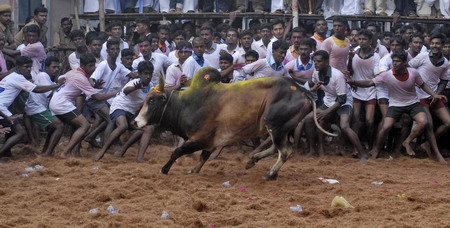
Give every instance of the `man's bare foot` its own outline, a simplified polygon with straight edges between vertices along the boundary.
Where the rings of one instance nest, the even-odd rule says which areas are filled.
[[[96,161],[100,160],[103,156],[105,154],[101,151],[100,151],[93,157],[91,158],[95,161]]]
[[[369,154],[371,157],[371,159],[376,159],[378,156],[379,152],[376,150],[372,149],[369,153]]]
[[[136,161],[138,163],[145,163],[146,161],[142,158],[137,158]]]
[[[80,158],[82,157],[80,152],[79,151],[77,152],[72,152],[73,157]]]
[[[70,156],[70,154],[65,152],[64,152],[59,156],[62,158],[69,158]]]
[[[114,154],[114,156],[119,158],[123,157],[124,153],[125,152],[120,151],[116,151]]]
[[[94,139],[90,138],[86,138],[83,140],[89,143],[89,144],[96,148],[101,148],[101,145]]]
[[[396,149],[397,150],[392,151],[391,155],[393,158],[397,158],[401,157],[401,151]]]
[[[421,149],[425,151],[430,158],[434,157],[433,156],[431,152],[430,146],[428,142],[424,142],[426,143],[422,143],[420,146]]]
[[[409,142],[403,142],[402,145],[406,150],[406,153],[410,156],[414,156],[416,155]]]

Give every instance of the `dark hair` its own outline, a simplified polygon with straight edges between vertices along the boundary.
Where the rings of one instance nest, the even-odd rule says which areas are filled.
[[[230,25],[223,23],[222,23],[218,25],[217,25],[216,29],[218,31],[216,32],[227,31],[231,28]]]
[[[442,44],[444,44],[445,40],[447,37],[442,33],[435,33],[431,34],[431,36],[430,41],[434,39],[440,39]]]
[[[107,30],[108,31],[109,31],[114,27],[119,27],[123,28],[123,24],[122,21],[116,20],[111,21],[108,25]]]
[[[237,36],[238,39],[240,39],[240,35],[237,29],[235,28],[230,28],[229,30],[228,28],[227,35],[229,31],[230,32],[231,30],[231,32],[235,32]]]
[[[408,61],[407,60],[407,56],[408,56],[405,51],[393,51],[393,53],[391,55],[391,59],[395,58],[394,57],[398,58],[404,62]]]
[[[210,26],[202,26],[200,29],[200,31],[202,31],[206,30],[210,31],[211,34],[214,34],[214,29]]]
[[[52,62],[56,62],[58,63],[60,62],[59,58],[58,58],[54,56],[50,56],[46,58],[45,62],[45,66],[48,67],[50,66]]]
[[[229,62],[232,63],[233,63],[233,56],[228,53],[227,53],[220,55],[219,60],[220,61],[224,60]]]
[[[344,25],[348,27],[348,21],[346,17],[342,16],[334,16],[333,19],[333,23],[335,22],[339,22],[344,24]]]
[[[183,36],[185,40],[186,38],[187,40],[186,33],[182,30],[176,30],[173,34],[173,38],[180,36]]]
[[[192,44],[190,42],[186,41],[181,41],[181,43],[180,41],[176,47],[176,50],[181,50],[186,47],[191,48],[192,48]]]
[[[393,25],[391,30],[392,30],[393,33],[395,33],[395,31],[402,28],[403,26],[403,24],[401,23],[397,23]]]
[[[98,36],[98,32],[94,31],[92,31],[88,32],[85,36],[87,46],[88,45],[89,45],[93,42],[91,41],[97,40],[102,41],[100,37]]]
[[[362,35],[368,37],[369,40],[372,40],[373,36],[373,33],[366,29],[363,29],[359,31],[359,35]]]
[[[357,31],[359,34],[359,31],[362,29],[359,27],[353,27],[349,30],[352,31]]]
[[[138,72],[141,73],[148,70],[148,71],[152,72],[154,71],[154,67],[152,63],[149,61],[143,61],[139,62],[139,63],[137,67]]]
[[[205,39],[204,39],[200,37],[195,37],[192,42],[192,45],[194,45],[194,43],[198,42],[202,42],[204,44],[205,43]]]
[[[72,23],[71,19],[67,17],[63,17],[60,22],[62,24],[67,21],[71,22]]]
[[[402,25],[401,32],[402,34],[406,32],[406,30],[410,29],[413,30],[413,27],[409,25],[404,25],[403,27]]]
[[[86,66],[87,65],[92,63],[96,63],[96,60],[93,54],[91,53],[85,53],[80,56],[80,65]]]
[[[35,16],[39,14],[40,13],[48,13],[48,9],[44,7],[37,7],[36,9],[35,7],[34,14]]]
[[[285,22],[283,20],[279,19],[275,19],[270,22],[271,27],[271,31],[272,30],[274,26],[278,24],[282,24],[283,29],[285,26]]]
[[[24,66],[22,65],[33,63],[32,59],[26,56],[19,56],[15,58],[16,64],[16,66]]]
[[[450,38],[446,38],[444,44],[450,44]]]
[[[160,30],[168,30],[166,31],[170,32],[170,29],[168,25],[159,25],[157,29],[158,33]]]
[[[289,44],[283,40],[278,40],[274,42],[273,42],[272,46],[272,50],[276,50],[281,49],[285,50],[289,49]]]
[[[149,34],[148,36],[146,36],[150,44],[151,44],[153,38],[154,39],[158,39],[159,41],[159,36],[157,34],[153,33]]]
[[[117,38],[111,38],[106,42],[106,46],[108,50],[112,45],[119,45],[120,47],[120,40]]]
[[[258,52],[254,50],[251,50],[249,51],[245,54],[245,58],[249,57],[250,56],[251,56],[255,58],[257,61],[259,58],[259,54]]]
[[[423,40],[424,40],[424,38],[422,34],[420,33],[416,33],[412,34],[410,38],[410,42],[411,42],[413,38],[419,38]]]
[[[407,46],[407,41],[400,35],[394,35],[391,41],[391,44],[395,41],[401,45],[404,47],[402,48],[406,48]]]
[[[365,28],[368,29],[368,27],[375,27],[376,30],[379,34],[381,31],[381,26],[378,24],[374,22],[369,22],[371,23],[366,24]]]
[[[306,31],[305,28],[298,26],[300,27],[296,27],[292,29],[292,33],[303,33],[301,34],[306,35]]]
[[[83,31],[79,29],[74,29],[76,30],[71,31],[69,35],[70,39],[73,41],[76,37],[80,37],[84,39],[85,39],[85,35]]]
[[[149,36],[145,36],[139,37],[138,42],[138,43],[147,42],[150,44],[151,44],[150,34]],[[156,35],[155,33],[154,35]]]
[[[314,27],[317,26],[318,22],[323,21],[327,24],[327,23],[326,19],[322,18],[320,19],[319,19],[314,23]]]
[[[414,29],[419,33],[422,33],[423,34],[425,30],[423,26],[417,22],[414,22],[410,24],[413,28]]]
[[[122,50],[121,53],[121,57],[130,56],[134,56],[135,52],[134,54],[134,51],[128,48],[126,48]]]
[[[37,33],[37,34],[39,37],[41,32],[39,26],[35,24],[33,24],[28,26],[27,25],[24,29],[24,32],[27,33]]]
[[[380,36],[381,39],[384,39],[386,37],[393,37],[394,35],[394,33],[389,31],[384,31],[386,32],[382,32]]]
[[[271,24],[267,23],[262,23],[264,24],[261,24],[259,28],[260,30],[265,29],[271,30],[272,26],[271,28]]]
[[[150,25],[150,21],[149,19],[144,17],[145,18],[140,18],[136,20],[136,24],[143,24],[148,26]]]
[[[314,50],[316,46],[317,45],[315,40],[311,38],[304,38],[301,40],[299,45],[303,45],[308,46],[312,49]]]
[[[248,36],[246,35],[253,37],[253,32],[250,30],[242,30],[240,33],[239,37],[242,38],[244,36]]]
[[[320,56],[324,59],[322,60],[329,60],[329,53],[327,51],[323,50],[319,50],[315,52],[314,52],[313,56],[316,57],[316,56]]]

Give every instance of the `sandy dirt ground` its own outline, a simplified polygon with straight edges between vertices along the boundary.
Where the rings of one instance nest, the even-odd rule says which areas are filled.
[[[2,158],[0,164],[0,227],[206,227],[210,228],[225,227],[450,227],[450,195],[450,174],[448,166],[439,164],[432,160],[403,157],[388,161],[382,158],[361,165],[356,159],[333,156],[318,158],[293,157],[282,168],[276,181],[263,181],[263,177],[276,160],[276,157],[260,161],[250,171],[244,168],[249,156],[238,151],[237,147],[228,148],[216,159],[207,162],[199,174],[186,173],[196,164],[198,155],[181,158],[172,168],[168,176],[158,172],[170,155],[172,147],[165,145],[153,145],[147,150],[146,163],[134,163],[137,147],[131,148],[124,158],[119,159],[113,156],[114,148],[98,163],[86,158],[66,159],[38,157],[31,155],[21,145],[13,150],[14,158]],[[343,196],[356,208],[350,209],[330,206],[334,196]],[[322,183],[317,177],[338,179],[338,184]],[[24,168],[42,164],[42,169],[27,172]],[[120,211],[117,215],[106,211],[109,205]],[[303,211],[291,211],[290,206],[302,205]],[[95,153],[82,150],[83,156],[90,157]],[[170,218],[161,218],[163,211],[168,212]],[[383,181],[383,185],[372,185],[373,181]],[[231,182],[230,188],[222,186],[225,181]],[[98,213],[88,212],[97,208]]]

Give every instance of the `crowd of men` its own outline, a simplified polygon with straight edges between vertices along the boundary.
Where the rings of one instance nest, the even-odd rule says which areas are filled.
[[[450,26],[444,25],[427,30],[419,24],[395,24],[390,32],[382,32],[380,25],[374,22],[363,22],[361,28],[350,28],[347,19],[341,15],[333,17],[331,35],[326,20],[316,20],[312,34],[301,26],[292,29],[279,19],[264,23],[253,23],[249,30],[239,30],[226,24],[215,25],[209,21],[196,28],[192,22],[170,26],[159,24],[153,32],[149,20],[137,19],[135,34],[130,40],[123,40],[124,25],[119,21],[109,21],[106,33],[93,31],[86,33],[82,30],[73,29],[70,18],[63,18],[56,43],[59,48],[59,58],[47,53],[46,26],[47,9],[42,7],[35,9],[33,18],[15,35],[10,28],[11,6],[0,5],[0,133],[5,134],[6,140],[0,148],[0,157],[10,155],[13,146],[27,141],[36,147],[40,146],[40,132],[48,132],[40,154],[53,156],[66,126],[71,126],[70,140],[62,147],[61,157],[81,157],[80,150],[83,140],[93,147],[100,148],[93,158],[99,161],[124,132],[131,131],[131,136],[114,155],[121,157],[133,143],[139,142],[138,161],[144,161],[144,155],[156,126],[147,126],[138,130],[133,121],[151,88],[159,84],[159,77],[164,78],[166,90],[186,90],[197,71],[204,67],[213,67],[220,70],[222,83],[233,83],[263,77],[288,77],[311,92],[317,100],[318,113],[317,117],[322,125],[342,132],[340,142],[350,142],[354,149],[353,155],[365,160],[378,157],[380,152],[387,148],[397,155],[403,150],[413,157],[418,149],[412,146],[414,142],[429,155],[441,162],[445,162],[441,152],[443,146],[438,143],[450,127],[450,116],[447,103],[450,97],[449,72],[450,42]],[[315,130],[312,113],[298,124],[294,141],[299,142],[304,130],[309,146],[309,155],[324,155],[324,136]],[[393,132],[390,138],[393,143],[387,143],[388,132]],[[398,131],[391,130],[400,119]],[[256,147],[260,140],[253,140]]]

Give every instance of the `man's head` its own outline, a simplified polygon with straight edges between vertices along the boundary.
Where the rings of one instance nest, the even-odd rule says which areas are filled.
[[[0,5],[0,23],[1,23],[6,26],[8,26],[11,22],[11,6],[9,5]]]
[[[195,26],[190,22],[185,22],[182,26],[182,30],[184,31],[186,35],[186,39],[188,39],[193,36],[194,33],[195,35]]]
[[[112,20],[108,26],[108,27],[107,31],[111,37],[116,38],[121,38],[123,34],[123,25],[121,21],[115,20],[113,22]]]
[[[176,46],[177,45],[182,41],[185,41],[186,39],[186,33],[182,30],[178,30],[173,33],[173,40]]]
[[[139,35],[143,36],[148,34],[150,30],[149,28],[150,21],[148,19],[144,18],[145,19],[138,19],[136,22],[136,31]]]
[[[286,55],[287,50],[289,49],[289,45],[283,40],[278,40],[272,43],[272,54],[274,59],[277,64],[280,64],[284,59]]]
[[[400,33],[401,34],[402,34],[405,40],[409,41],[412,34],[413,34],[413,30],[412,26],[408,25],[405,25],[401,28]]]
[[[291,39],[290,41],[293,46],[294,44],[294,48],[297,49],[299,48],[300,42],[306,35],[306,30],[302,27],[297,27],[292,30],[292,33],[290,37]]]
[[[271,31],[272,35],[278,39],[282,39],[284,34],[285,26],[285,22],[279,19],[276,19],[271,22]]]
[[[216,28],[216,29],[219,34],[221,39],[226,40],[227,37],[227,33],[230,28],[231,28],[228,24],[222,23],[223,24],[219,24]]]
[[[384,31],[386,32],[382,32],[380,36],[380,43],[386,47],[390,47],[390,44],[392,39],[394,35],[393,33],[389,31]]]
[[[314,26],[314,31],[319,34],[321,35],[325,35],[328,30],[327,24],[326,20],[322,19],[321,19],[317,21],[316,22]]]
[[[353,47],[355,47],[359,45],[358,37],[359,35],[359,31],[362,30],[358,27],[353,27],[350,31],[350,33],[348,37],[350,44]]]
[[[337,37],[344,37],[348,27],[348,21],[346,17],[340,16],[335,16],[333,19],[333,27],[334,35]]]
[[[120,40],[115,38],[110,38],[106,43],[106,47],[107,47],[106,51],[109,57],[115,60],[118,56],[120,51]]]
[[[314,52],[313,56],[314,60],[314,64],[315,68],[317,71],[321,71],[326,70],[329,66],[329,53],[323,50],[319,50],[319,51]]]
[[[152,54],[151,42],[150,38],[146,36],[142,37],[140,37],[138,43],[140,53],[145,57],[147,57]]]
[[[147,37],[150,42],[150,47],[152,52],[156,51],[159,47],[160,40],[158,35],[153,33],[147,36]]]
[[[39,7],[34,10],[34,14],[33,18],[37,23],[41,25],[45,24],[47,20],[47,16],[48,12],[47,8],[43,7]]]
[[[421,50],[423,46],[423,35],[419,33],[415,33],[411,35],[409,44],[409,48],[415,53],[419,53]]]
[[[204,39],[204,44],[206,45],[210,45],[212,44],[213,36],[214,32],[212,27],[208,26],[204,26],[200,28],[200,37]]]
[[[430,50],[433,55],[440,55],[442,52],[445,40],[446,40],[446,36],[444,34],[440,33],[434,33],[431,35],[430,44]]]
[[[371,32],[372,32],[374,41],[376,41],[379,37],[381,32],[381,28],[379,24],[372,22],[371,22],[366,25],[366,29]]]
[[[192,52],[193,48],[191,43],[187,41],[182,41],[178,43],[176,48],[177,50],[177,54],[179,58],[178,58],[180,62],[184,62],[188,57],[192,55]]]
[[[67,17],[65,17],[61,19],[61,25],[60,23],[61,28],[65,34],[70,34],[71,31],[73,26],[71,19]]]
[[[142,61],[138,64],[137,71],[138,69],[138,74],[143,85],[148,85],[150,82],[152,78],[154,70],[154,68],[153,64],[149,61]]]
[[[316,46],[316,42],[314,39],[310,38],[305,38],[301,40],[299,44],[299,54],[302,60],[303,59],[309,59]]]
[[[404,70],[406,68],[407,60],[407,56],[406,52],[402,51],[394,51],[391,56],[393,68],[396,71]]]
[[[444,41],[443,54],[448,58],[450,55],[450,38],[446,38],[445,43]]]
[[[233,28],[231,28],[227,31],[226,36],[226,41],[228,45],[237,45],[239,38],[240,38],[237,29]]]
[[[19,56],[15,59],[16,62],[16,66],[17,72],[25,77],[25,78],[30,79],[31,79],[31,71],[32,63],[33,63],[32,59],[26,56]]]
[[[260,28],[261,39],[264,41],[268,41],[270,40],[272,35],[271,32],[271,28],[270,24],[266,23],[265,23],[261,25]]]
[[[102,46],[102,41],[100,37],[96,34],[95,33],[97,32],[94,32],[91,34],[88,33],[86,36],[86,44],[88,45],[89,49],[89,50],[94,56],[99,57],[100,57],[100,54]]]
[[[240,41],[241,47],[248,50],[249,49],[250,49],[253,42],[253,33],[249,30],[242,30],[240,34]]]
[[[132,67],[133,59],[134,55],[134,51],[128,48],[121,50],[121,62],[126,68],[131,69]]]
[[[80,56],[80,68],[82,68],[86,73],[86,74],[90,76],[95,70],[96,66],[95,68],[96,61],[95,57],[90,53],[87,53]]]
[[[162,43],[166,42],[168,40],[170,33],[169,35],[170,31],[170,30],[169,26],[165,25],[159,25],[158,27],[158,31],[157,33],[159,37],[159,41]]]
[[[361,48],[367,48],[371,46],[373,36],[373,32],[370,31],[366,29],[363,29],[359,31],[358,39],[358,43]]]
[[[403,51],[407,47],[407,43],[405,39],[400,35],[394,35],[391,42],[390,47],[391,52],[396,51]]]
[[[233,63],[233,57],[228,53],[224,53],[226,54],[220,55],[219,59],[220,69],[223,70],[224,70],[230,67]]]
[[[259,58],[259,54],[255,50],[251,50],[245,54],[245,64],[250,64],[258,60]]]
[[[76,30],[71,31],[69,35],[70,38],[73,43],[74,43],[75,47],[76,47],[80,46],[85,45],[85,35],[83,31],[79,29],[74,29]]]
[[[204,57],[203,56],[205,49],[205,39],[200,37],[197,37],[192,41],[193,51],[197,56],[202,57]]]
[[[41,32],[39,26],[34,24],[33,24],[23,28],[25,29],[24,32],[26,34],[25,37],[26,41],[31,44],[35,43],[39,41],[40,33]]]
[[[57,77],[59,72],[60,66],[60,62],[58,58],[54,56],[50,56],[46,58],[45,63],[45,71],[51,78],[53,80]]]

